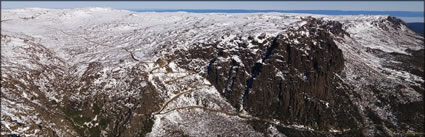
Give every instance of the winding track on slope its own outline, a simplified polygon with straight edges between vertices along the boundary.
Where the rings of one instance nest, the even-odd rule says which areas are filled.
[[[167,114],[174,111],[183,110],[199,109],[210,112],[215,113],[219,113],[224,114],[230,116],[235,116],[243,119],[250,120],[256,120],[287,128],[290,128],[305,131],[320,133],[342,133],[351,131],[352,130],[336,131],[332,132],[323,130],[321,131],[316,130],[307,128],[303,128],[295,127],[291,125],[285,125],[281,122],[277,120],[266,119],[248,115],[245,115],[241,113],[237,112],[226,111],[222,110],[209,108],[201,106],[187,106],[174,108],[167,110],[169,111],[162,112],[167,108],[168,104],[177,99],[182,95],[191,93],[197,91],[202,88],[192,88],[190,89],[182,90],[176,95],[172,97],[168,100],[164,102],[158,110],[151,113],[154,115],[162,115]],[[133,52],[129,51],[129,49],[122,48],[124,50],[129,53],[132,59],[137,62],[146,63],[152,63],[159,67],[156,67],[148,71],[149,74],[160,73],[164,73],[162,72],[154,72],[154,71],[165,67],[169,65],[169,61],[165,64],[161,65],[156,62],[145,62],[140,60],[135,57]],[[85,37],[80,36],[65,32],[63,30],[55,29],[56,30],[61,32],[67,35],[76,36],[90,43],[101,46],[109,46],[91,40]],[[178,80],[183,79],[194,74],[196,74],[192,72],[189,72],[189,74],[184,76],[178,77],[174,79],[166,81],[164,82],[168,84]],[[196,83],[197,86],[213,86],[210,84],[203,84],[194,82],[189,85],[189,87],[193,87]],[[186,73],[184,72],[164,72],[167,73]]]
[[[201,110],[210,112],[215,113],[219,113],[224,114],[230,116],[234,116],[247,120],[255,120],[276,125],[287,128],[295,129],[304,131],[308,132],[323,133],[343,133],[351,131],[352,129],[341,131],[334,131],[316,130],[309,128],[304,128],[296,127],[292,125],[286,125],[282,122],[278,120],[274,119],[266,119],[248,115],[242,113],[229,111],[226,111],[218,109],[214,109],[201,106],[187,106],[172,108],[164,112],[164,111],[171,102],[177,99],[182,95],[191,93],[197,91],[201,88],[192,88],[190,89],[182,90],[176,95],[170,98],[169,100],[165,101],[157,111],[152,112],[152,115],[164,115],[174,111],[182,110],[201,109]],[[189,85],[189,87],[193,87],[194,85],[201,86],[213,86],[210,84],[201,84],[197,82],[194,82]],[[190,75],[178,77],[174,79],[165,82],[168,84],[177,80],[179,80],[191,75],[193,74],[188,74]],[[148,72],[152,74],[153,73],[162,73],[160,72],[153,72],[153,71],[164,67],[168,65],[168,62],[167,65],[160,66],[156,67],[149,71]]]

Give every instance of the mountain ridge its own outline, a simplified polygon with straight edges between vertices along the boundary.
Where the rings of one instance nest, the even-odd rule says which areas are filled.
[[[143,13],[99,8],[56,10],[42,9],[22,10],[2,10],[2,128],[1,135],[15,134],[25,136],[45,135],[50,136],[192,136],[240,135],[245,136],[397,136],[398,132],[409,130],[423,134],[423,102],[424,78],[423,60],[416,56],[423,54],[423,37],[412,31],[400,19],[389,16],[334,16],[272,13],[250,14]]]

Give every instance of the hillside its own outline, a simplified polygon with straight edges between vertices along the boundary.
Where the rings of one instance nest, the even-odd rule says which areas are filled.
[[[424,135],[424,38],[411,30],[402,20],[389,16],[332,16],[301,14],[265,13],[230,14],[226,13],[146,12],[141,13],[105,8],[53,9],[30,8],[1,10],[1,86],[1,135],[38,136],[224,136],[376,136]]]

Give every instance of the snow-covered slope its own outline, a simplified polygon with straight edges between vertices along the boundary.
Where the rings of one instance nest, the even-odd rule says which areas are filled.
[[[423,122],[423,98],[424,85],[423,66],[424,38],[408,29],[406,25],[396,18],[385,16],[333,16],[298,14],[264,13],[247,14],[191,13],[180,12],[164,13],[147,12],[141,13],[105,8],[53,9],[30,8],[1,10],[1,68],[2,74],[1,135],[15,134],[23,136],[134,136],[138,135],[159,136],[285,136],[328,136],[357,134],[367,136],[383,135],[390,136],[402,131],[424,134],[424,126],[417,123]],[[290,88],[259,88],[256,83],[269,87],[274,87],[276,79],[284,81]],[[269,105],[259,103],[260,96],[267,94]],[[351,115],[348,122],[342,120],[345,115]],[[320,116],[329,112],[334,116]],[[267,109],[264,113],[257,108]],[[285,103],[288,96],[289,106]]]

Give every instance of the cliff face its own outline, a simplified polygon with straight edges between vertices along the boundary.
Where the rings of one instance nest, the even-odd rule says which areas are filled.
[[[384,16],[317,16],[274,14],[214,14],[210,15],[185,13],[137,13],[101,8],[61,10],[41,9],[2,10],[2,98],[1,135],[42,136],[309,136],[374,136],[423,135],[423,102],[424,84],[423,37],[409,30],[403,22],[397,18]]]
[[[358,114],[355,109],[349,107],[353,107],[346,95],[339,93],[341,89],[337,87],[342,84],[335,75],[340,73],[344,66],[344,59],[342,52],[334,42],[334,34],[329,32],[335,32],[335,36],[342,36],[347,34],[342,28],[341,24],[337,22],[319,21],[313,18],[305,18],[308,22],[299,28],[290,28],[286,33],[271,37],[265,38],[265,34],[261,34],[255,39],[251,35],[244,41],[237,37],[234,40],[239,42],[233,46],[222,47],[218,44],[204,45],[200,45],[187,52],[178,54],[176,58],[186,54],[187,58],[181,60],[180,65],[190,69],[197,66],[185,65],[192,60],[204,60],[209,63],[206,68],[204,75],[229,102],[242,113],[241,111],[246,111],[251,114],[266,119],[276,119],[280,121],[285,121],[285,124],[298,123],[315,129],[324,130],[349,128],[353,128],[357,127],[360,120]],[[255,53],[246,45],[254,46]],[[330,24],[335,25],[333,29],[329,29]],[[264,133],[266,129],[257,129]],[[266,123],[255,123],[259,125]]]

